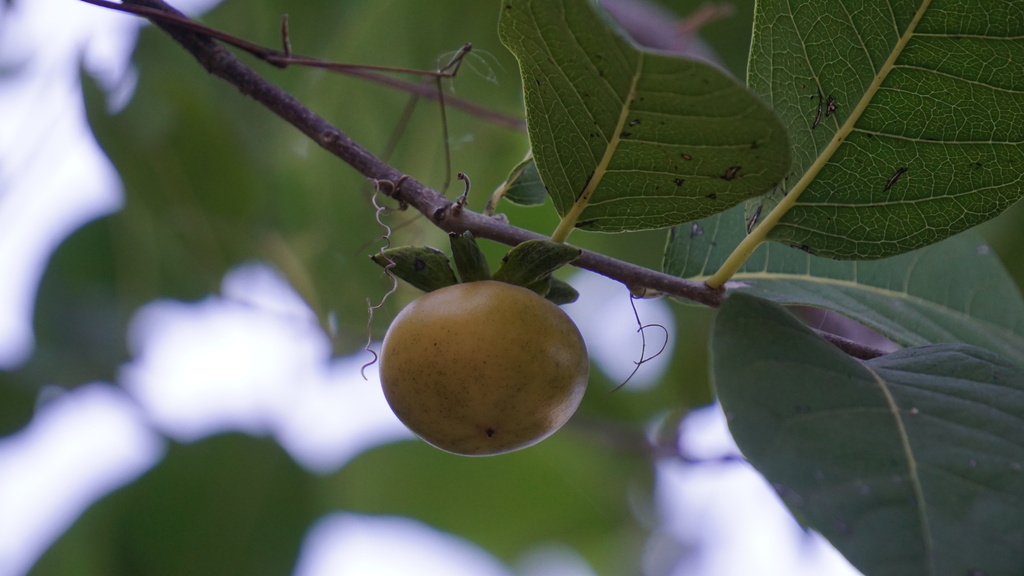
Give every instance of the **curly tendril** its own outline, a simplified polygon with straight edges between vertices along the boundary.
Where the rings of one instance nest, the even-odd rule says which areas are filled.
[[[375,220],[385,231],[381,238],[383,242],[378,253],[387,263],[384,267],[384,275],[390,279],[392,283],[391,287],[382,297],[378,304],[373,305],[371,300],[367,298],[368,312],[368,317],[366,329],[367,342],[363,349],[372,354],[373,358],[361,366],[360,373],[364,380],[368,380],[365,374],[366,369],[376,363],[379,359],[378,353],[372,349],[372,325],[375,312],[384,306],[387,300],[398,288],[398,280],[390,271],[396,264],[385,252],[391,245],[392,228],[382,220],[382,215],[387,211],[387,207],[381,205],[378,201],[378,195],[381,191],[381,185],[388,185],[392,194],[397,190],[405,176],[396,183],[389,180],[373,180],[374,190],[371,200],[375,209]]]

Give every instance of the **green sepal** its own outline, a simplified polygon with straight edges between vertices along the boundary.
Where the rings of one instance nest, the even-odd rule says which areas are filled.
[[[429,247],[404,246],[386,249],[381,252],[370,256],[372,260],[389,271],[393,275],[426,292],[457,284],[458,280],[452,268],[448,256],[435,248]]]
[[[526,287],[557,305],[569,304],[574,302],[579,298],[579,293],[568,283],[553,276],[549,275],[536,281]]]
[[[546,276],[526,286],[529,289],[541,296],[546,298],[551,286],[551,276]]]
[[[547,292],[545,298],[557,305],[571,304],[577,300],[579,296],[578,291],[566,281],[551,276],[549,288]]]
[[[582,251],[578,248],[567,244],[553,242],[546,240],[535,239],[524,242],[510,250],[502,260],[502,264],[494,274],[493,279],[530,288],[543,295],[547,293],[547,288],[539,285],[540,291],[532,286],[536,284],[545,282],[555,270],[577,259]]]
[[[467,231],[460,234],[450,232],[449,237],[452,250],[452,256],[457,270],[462,282],[469,282],[487,280],[491,279],[490,268],[483,253],[478,246],[471,232]]]

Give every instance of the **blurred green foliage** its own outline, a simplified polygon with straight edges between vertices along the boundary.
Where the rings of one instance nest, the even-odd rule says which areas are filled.
[[[26,366],[0,375],[0,433],[14,433],[28,421],[42,385],[76,386],[94,380],[117,381],[119,367],[131,358],[125,330],[138,307],[161,297],[195,302],[217,292],[225,272],[244,261],[267,261],[283,272],[326,324],[336,319],[335,354],[360,351],[366,339],[367,300],[378,301],[391,284],[368,258],[382,243],[367,181],[282,121],[208,73],[163,33],[149,25],[143,30],[134,58],[140,77],[134,97],[125,109],[110,115],[103,93],[83,74],[89,118],[97,138],[119,171],[126,190],[125,209],[76,230],[53,255],[39,290],[35,315],[36,351]],[[163,461],[141,479],[92,506],[34,568],[33,574],[282,574],[292,569],[302,537],[314,519],[335,510],[408,515],[469,538],[509,562],[541,542],[557,541],[576,547],[601,575],[636,572],[651,520],[652,456],[643,448],[645,431],[654,422],[710,401],[705,352],[710,310],[676,306],[678,332],[671,369],[662,384],[646,391],[601,394],[617,385],[596,372],[579,418],[557,436],[528,451],[493,459],[461,459],[410,441],[368,451],[337,473],[322,477],[302,470],[272,441],[231,434],[171,447]],[[467,40],[475,50],[447,92],[510,116],[523,117],[518,65],[497,39],[498,3],[467,0],[227,1],[200,19],[206,24],[268,47],[280,45],[279,17],[288,12],[295,53],[346,62],[433,70]],[[375,153],[384,152],[409,97],[386,87],[322,71],[294,68],[279,70],[243,55],[252,66]],[[529,148],[525,134],[449,108],[452,171],[471,176],[470,208],[478,210]],[[447,172],[437,103],[420,100],[389,162],[431,186],[442,187]],[[626,235],[580,235],[572,240],[585,247],[654,268],[660,266],[664,231]],[[742,78],[752,2],[742,2],[733,18],[716,22],[713,42],[734,75]],[[447,237],[411,212],[397,212],[384,217],[395,230],[392,243],[447,246]],[[558,221],[549,203],[540,208],[500,207],[514,225],[549,234]],[[376,317],[373,334],[381,336],[391,317],[417,292],[404,286]],[[493,266],[508,247],[480,242]],[[690,12],[698,3],[676,2],[678,13]]]
[[[336,317],[335,354],[359,351],[365,341],[366,301],[377,301],[391,285],[368,257],[382,242],[366,180],[277,118],[203,70],[163,33],[149,26],[142,33],[134,60],[140,75],[135,97],[123,111],[108,115],[104,96],[87,80],[86,101],[94,133],[119,170],[127,191],[125,209],[77,230],[54,254],[37,295],[35,355],[23,368],[0,375],[0,434],[11,434],[26,423],[43,384],[71,387],[97,379],[116,382],[119,365],[130,359],[125,330],[136,308],[159,297],[195,301],[217,292],[225,271],[249,260],[269,262],[283,271],[323,320]],[[418,442],[401,442],[367,451],[334,475],[304,472],[272,441],[232,434],[172,447],[163,461],[140,480],[95,504],[39,562],[33,574],[111,575],[116,574],[282,574],[292,569],[302,537],[314,519],[335,510],[408,515],[475,541],[508,562],[541,542],[559,541],[576,547],[601,575],[636,573],[652,518],[653,456],[640,447],[648,430],[712,399],[707,376],[707,337],[712,311],[694,306],[674,306],[677,327],[671,366],[663,382],[647,391],[601,394],[617,385],[596,370],[579,417],[554,437],[529,450],[493,459],[466,459],[445,454]],[[344,62],[432,69],[468,40],[480,58],[468,60],[449,92],[508,115],[523,116],[517,63],[497,39],[498,3],[470,0],[227,1],[200,20],[207,24],[269,47],[280,45],[279,16],[289,13],[291,42],[296,53]],[[275,68],[242,58],[375,153],[384,152],[409,96],[360,80],[316,70]],[[526,135],[449,108],[452,169],[471,175],[470,208],[478,211],[528,149]],[[440,187],[447,177],[437,103],[421,100],[389,162],[423,182]],[[704,34],[733,76],[744,78],[754,0],[741,0],[732,16],[709,24]],[[652,231],[622,235],[574,234],[574,244],[653,268],[660,268],[666,233]],[[1019,207],[983,228],[1018,280],[1024,280]],[[385,216],[396,231],[392,243],[448,246],[444,235],[410,212]],[[549,234],[558,221],[550,204],[534,209],[505,204],[501,209],[516,226]],[[404,287],[375,318],[374,335],[381,336],[390,319],[417,291]],[[493,266],[508,247],[480,242]],[[665,2],[682,15],[698,8],[695,0]]]

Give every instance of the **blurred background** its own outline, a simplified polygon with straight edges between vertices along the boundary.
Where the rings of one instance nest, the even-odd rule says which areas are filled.
[[[378,302],[391,284],[367,257],[383,243],[366,181],[280,120],[208,74],[164,34],[134,17],[69,0],[7,0],[0,15],[0,576],[35,574],[279,574],[614,575],[857,574],[825,541],[800,529],[760,478],[738,458],[707,380],[706,339],[712,311],[668,301],[637,302],[641,321],[666,326],[670,345],[619,391],[608,393],[626,378],[643,352],[628,294],[620,285],[589,273],[566,271],[581,300],[566,308],[584,332],[595,366],[584,406],[567,427],[535,448],[482,460],[448,455],[414,439],[389,412],[371,367],[363,380],[368,302]],[[183,0],[173,4],[207,24],[265,46],[280,46],[279,18],[288,12],[294,52],[341,62],[435,69],[466,41],[475,48],[447,93],[521,119],[522,103],[517,64],[497,40],[498,3],[475,0],[246,0]],[[409,96],[384,87],[322,71],[275,68],[242,58],[372,151],[383,154],[401,125],[405,127],[388,161],[427,184],[442,187],[447,174],[438,106],[424,99],[403,123]],[[753,0],[708,6],[683,0],[654,5],[634,1],[611,6],[632,29],[694,48],[743,79],[753,11]],[[525,134],[449,108],[448,125],[453,168],[472,177],[471,207],[477,211],[529,148]],[[659,268],[665,233],[573,236],[574,243],[649,267]],[[445,236],[409,212],[391,212],[392,243],[446,246]],[[1019,208],[983,229],[1020,280]],[[546,233],[557,223],[551,206],[527,209],[502,206],[514,225]],[[375,340],[415,291],[403,286],[373,318]],[[482,243],[494,263],[507,247]],[[647,354],[661,346],[660,333],[650,331]],[[688,34],[699,21],[704,44]]]

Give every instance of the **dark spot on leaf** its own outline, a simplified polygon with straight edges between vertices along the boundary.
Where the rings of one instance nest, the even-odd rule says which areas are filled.
[[[627,138],[632,135],[632,133],[627,131],[624,131],[620,133],[620,138]]]
[[[759,147],[759,143],[756,140],[751,142],[750,149],[756,149]]]
[[[581,221],[576,223],[575,227],[578,228],[585,228],[592,225],[596,222],[596,219],[590,219],[592,220]]]
[[[679,155],[685,160],[692,160],[692,156],[684,153]]]
[[[717,195],[716,193],[712,193],[705,196],[705,197],[712,200],[716,200],[717,199]]]
[[[752,233],[753,230],[756,226],[762,211],[764,205],[759,205],[758,207],[747,224],[746,231],[748,235]]]
[[[979,169],[983,167],[983,164],[980,162],[973,162],[972,165],[974,168]]]
[[[807,253],[811,255],[815,255],[815,253],[809,246],[805,245],[791,245],[791,247],[798,249]]]
[[[892,187],[904,173],[906,173],[908,169],[905,167],[899,167],[896,171],[889,179],[884,187],[883,191],[889,191]]]
[[[742,166],[736,165],[737,166],[732,166],[728,168],[722,176],[722,179],[729,181],[733,180],[737,175]]]
[[[488,437],[493,437],[495,433],[496,432],[494,428],[487,428],[485,432]]]
[[[426,262],[417,256],[414,260],[414,271],[419,272],[426,268]]]
[[[873,134],[868,133],[867,135],[866,133],[866,137],[869,138],[873,138]]]
[[[681,178],[677,178],[673,180],[675,181],[676,186],[681,186],[685,181],[685,180]]]
[[[577,196],[577,202],[581,196],[585,193],[590,181],[594,177],[594,172],[591,172],[581,188],[580,192]]]
[[[631,127],[637,125],[641,123],[640,119],[635,119],[631,121],[630,121],[628,125]]]

